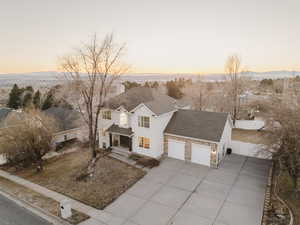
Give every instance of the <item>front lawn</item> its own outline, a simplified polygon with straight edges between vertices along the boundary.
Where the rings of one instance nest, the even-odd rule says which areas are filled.
[[[18,172],[14,172],[15,175],[20,176],[31,181],[47,188],[63,194],[89,205],[99,209],[103,209],[136,182],[145,175],[145,172],[141,170],[114,159],[108,156],[98,159],[96,167],[96,171],[93,177],[87,181],[76,181],[76,178],[86,166],[88,161],[90,158],[90,153],[86,148],[75,152],[49,159],[45,162],[44,171],[37,174],[35,168],[29,168]]]

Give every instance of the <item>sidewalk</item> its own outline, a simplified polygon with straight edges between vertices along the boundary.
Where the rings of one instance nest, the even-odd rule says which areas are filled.
[[[80,149],[76,147],[73,147],[71,148],[61,152],[52,151],[46,154],[43,158],[44,159],[48,159],[53,158],[53,157],[62,155],[72,153]]]
[[[32,214],[40,218],[46,222],[53,225],[70,225],[69,223],[58,217],[54,216],[48,212],[36,206],[33,206],[27,202],[23,200],[18,199],[10,194],[2,190],[0,190],[0,195],[5,198],[9,200],[21,208],[28,210]],[[12,216],[13,214],[15,212],[12,212]],[[20,215],[15,215],[18,216]]]
[[[2,170],[0,170],[0,176],[16,183],[22,185],[39,193],[45,196],[53,199],[59,202],[63,200],[67,200],[71,202],[71,207],[76,210],[90,216],[90,219],[87,220],[81,223],[81,225],[120,225],[124,222],[123,218],[117,218],[110,214],[101,210],[96,209],[59,193],[52,191],[37,184],[35,184],[29,181],[14,175],[12,175]]]

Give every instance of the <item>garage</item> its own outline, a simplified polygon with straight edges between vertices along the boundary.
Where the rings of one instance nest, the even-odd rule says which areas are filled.
[[[212,147],[204,145],[192,143],[191,154],[191,162],[203,165],[210,166],[211,148]]]
[[[168,153],[168,157],[174,158],[182,160],[186,159],[185,158],[185,142],[178,141],[170,139],[168,141],[168,149],[169,149]]]
[[[222,159],[222,149],[224,145],[228,147],[231,140],[232,121],[228,113],[211,112],[191,110],[178,110],[173,115],[164,131],[164,139],[166,144],[164,146],[164,152],[167,156],[188,161],[197,164],[199,164],[214,168],[217,168]],[[211,154],[212,150],[215,154]]]

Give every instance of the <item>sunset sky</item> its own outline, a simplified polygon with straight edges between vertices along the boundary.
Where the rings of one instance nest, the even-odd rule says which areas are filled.
[[[0,73],[12,73],[57,70],[57,58],[90,39],[95,32],[101,37],[108,33],[113,32],[118,42],[127,42],[127,48],[126,61],[132,65],[132,72],[167,73],[198,73],[223,72],[225,59],[230,54],[237,53],[241,56],[245,69],[256,71],[279,70],[300,70],[300,0],[147,0],[41,0],[0,0]]]

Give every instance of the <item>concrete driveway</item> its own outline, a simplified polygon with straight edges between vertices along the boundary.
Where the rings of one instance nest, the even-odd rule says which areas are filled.
[[[268,169],[270,165],[269,161],[241,156],[232,154],[225,159],[219,169],[211,169],[207,167],[178,160],[168,158],[163,161],[159,167],[153,169],[142,179],[110,205],[104,209],[118,218],[118,224],[127,225],[242,225],[259,225],[261,222],[265,190],[267,179]]]

